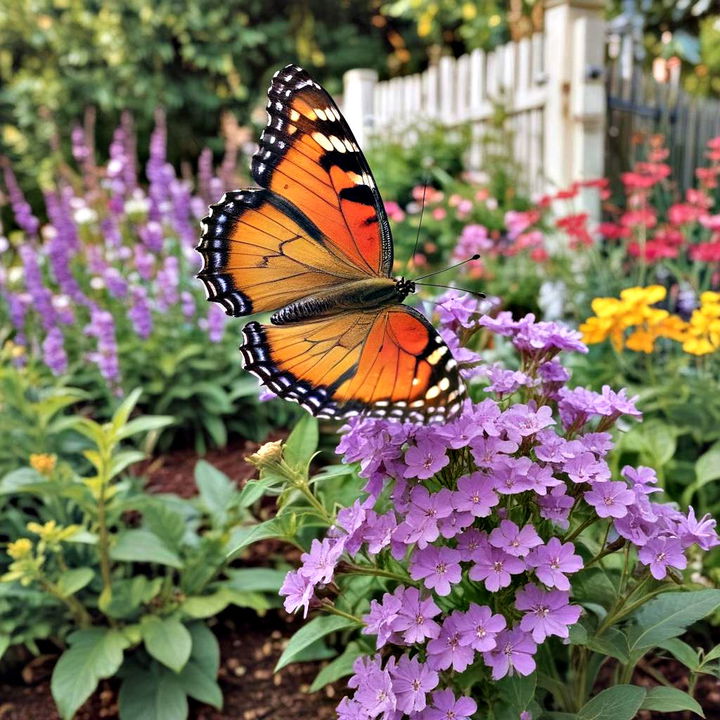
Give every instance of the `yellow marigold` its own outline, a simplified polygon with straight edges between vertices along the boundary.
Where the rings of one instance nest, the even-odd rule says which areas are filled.
[[[56,465],[56,456],[51,454],[43,453],[36,454],[34,453],[30,455],[29,460],[31,467],[43,475],[50,475]]]
[[[31,554],[33,547],[31,540],[25,538],[21,538],[8,544],[7,551],[8,555],[15,560],[23,559]]]
[[[683,342],[683,350],[689,354],[698,355],[704,355],[712,353],[720,348],[720,304],[716,305],[704,301],[700,308],[693,311]],[[702,297],[709,295],[717,295],[717,293],[703,293]]]

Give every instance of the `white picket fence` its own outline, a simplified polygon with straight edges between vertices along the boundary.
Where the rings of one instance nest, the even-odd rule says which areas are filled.
[[[508,43],[488,53],[478,50],[458,58],[445,57],[422,73],[379,82],[375,72],[367,69],[350,70],[344,77],[343,111],[362,146],[374,135],[380,137],[399,132],[425,120],[438,121],[447,127],[470,122],[474,130],[474,140],[468,154],[469,168],[481,170],[483,161],[481,140],[496,103],[502,103],[514,136],[514,157],[522,166],[527,191],[541,193],[569,186],[573,181],[599,177],[603,171],[605,92],[602,71],[605,51],[604,0],[546,0],[544,31],[519,41]],[[596,217],[599,212],[596,193],[588,193],[581,199],[586,209]]]

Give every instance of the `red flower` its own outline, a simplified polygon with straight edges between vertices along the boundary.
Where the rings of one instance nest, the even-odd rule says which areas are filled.
[[[544,248],[540,247],[535,247],[530,254],[531,259],[537,262],[546,262],[549,258],[549,254]]]
[[[603,222],[598,225],[597,230],[605,239],[619,239],[628,237],[631,235],[629,228],[623,226],[615,223],[607,222]]]
[[[701,243],[690,248],[689,252],[690,256],[693,260],[705,262],[720,262],[720,241]]]
[[[642,225],[648,227],[654,227],[657,223],[657,218],[654,212],[648,208],[629,211],[623,214],[621,218],[621,223],[626,226],[630,227]]]
[[[668,218],[670,222],[675,225],[683,225],[697,220],[700,214],[700,209],[693,205],[682,203],[677,203],[670,206],[668,210]]]
[[[672,245],[667,244],[661,241],[654,240],[650,240],[645,243],[644,247],[636,242],[631,242],[628,246],[628,253],[635,257],[640,257],[649,262],[653,262],[665,258],[676,258],[678,255],[678,249]]]

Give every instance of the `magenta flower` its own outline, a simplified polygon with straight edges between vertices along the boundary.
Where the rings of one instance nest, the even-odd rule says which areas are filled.
[[[345,547],[341,541],[326,538],[321,541],[314,539],[311,544],[310,552],[301,554],[301,566],[298,572],[314,584],[326,584],[332,581],[335,567]]]
[[[400,658],[395,668],[391,669],[392,685],[393,691],[397,700],[397,709],[408,714],[424,710],[427,704],[427,694],[435,688],[440,680],[438,674],[426,665],[419,662],[417,658],[410,659],[406,654]]]
[[[516,605],[517,609],[525,612],[520,624],[522,630],[531,633],[534,641],[540,643],[547,637],[553,635],[566,639],[569,635],[568,627],[576,623],[580,616],[581,610],[580,606],[569,604],[569,593],[556,590],[547,591],[535,585],[528,584],[516,594]]]
[[[506,431],[509,439],[519,442],[522,438],[534,435],[545,428],[555,423],[552,414],[552,409],[546,405],[541,406],[537,409],[530,405],[516,404],[502,414],[502,426]]]
[[[574,483],[603,483],[610,479],[610,471],[607,463],[603,460],[597,460],[594,454],[590,452],[583,452],[566,460],[563,465],[563,469]]]
[[[494,547],[502,550],[510,555],[518,557],[523,557],[528,554],[532,548],[542,544],[543,542],[532,525],[527,525],[520,529],[516,524],[509,520],[502,520],[499,526],[490,533],[489,540],[489,544]]]
[[[477,711],[477,704],[473,699],[463,696],[456,699],[452,691],[447,689],[433,693],[432,698],[432,706],[425,713],[423,720],[470,720],[471,716]]]
[[[549,494],[543,497],[538,498],[538,503],[541,517],[550,520],[562,528],[567,528],[569,524],[568,519],[570,510],[574,504],[574,500],[571,496],[567,495],[567,487],[563,482],[561,484],[553,488]]]
[[[493,488],[495,482],[488,474],[481,472],[476,472],[460,477],[457,482],[457,491],[453,492],[451,503],[456,510],[468,512],[474,517],[485,517],[491,514],[491,508],[498,504],[499,499]]]
[[[612,517],[615,518],[623,518],[628,512],[627,508],[635,502],[635,494],[629,490],[624,482],[615,482],[609,481],[594,484],[592,489],[584,493],[584,497],[587,502],[594,507],[598,516],[602,518]]]
[[[449,595],[453,584],[457,584],[461,580],[462,571],[459,563],[461,556],[460,551],[447,547],[441,547],[429,546],[423,549],[418,549],[413,553],[410,564],[410,575],[415,580],[423,580],[425,586],[429,589],[435,589],[438,595],[443,596]]]
[[[682,550],[682,545],[677,538],[656,537],[650,539],[638,552],[639,561],[650,567],[650,572],[655,579],[660,580],[666,578],[668,566],[684,570],[687,566],[687,560]]]
[[[498,635],[496,648],[483,653],[483,658],[486,664],[492,668],[492,680],[498,680],[515,671],[520,675],[527,676],[535,670],[536,664],[533,656],[537,649],[537,645],[532,639],[530,635],[518,627],[511,630],[505,630]]]
[[[521,573],[526,569],[525,561],[490,546],[478,549],[474,555],[475,562],[469,573],[470,580],[484,581],[486,589],[491,592],[497,592],[500,588],[507,587],[511,582],[511,575]]]
[[[493,649],[496,645],[496,635],[506,627],[506,618],[498,613],[493,615],[490,608],[486,606],[480,606],[472,602],[467,611],[458,617],[457,626],[460,633],[460,644],[468,646],[477,651],[487,651]]]
[[[362,669],[359,673],[356,669],[356,676],[358,683],[354,699],[366,713],[366,717],[374,718],[382,713],[387,718],[397,708],[397,700],[394,692],[394,688],[390,673],[387,669],[382,670],[374,664],[370,667]]]
[[[417,543],[421,549],[439,537],[438,521],[452,514],[451,491],[446,488],[436,493],[429,493],[424,486],[417,486],[410,492],[410,505],[404,522],[400,524],[392,538],[408,544]]]
[[[457,672],[461,672],[471,665],[474,659],[474,653],[473,649],[461,641],[460,623],[462,614],[456,611],[447,617],[442,626],[441,632],[438,638],[429,641],[427,645],[428,666],[437,671],[445,670],[451,667]]]
[[[393,622],[393,628],[397,631],[402,633],[404,641],[409,644],[422,642],[428,638],[435,638],[439,636],[441,627],[432,618],[440,614],[440,610],[431,598],[422,599],[419,590],[413,587],[407,588],[401,586],[395,591],[395,595],[399,592],[402,599],[402,606],[398,613],[398,617]]]
[[[544,545],[533,549],[526,559],[527,565],[535,569],[535,575],[547,586],[566,591],[570,589],[570,583],[565,574],[575,573],[583,567],[582,558],[574,553],[575,546],[570,542],[563,544],[559,538],[553,537]]]
[[[499,456],[507,455],[515,452],[518,448],[518,444],[510,440],[502,440],[496,437],[477,437],[470,442],[470,449],[477,466],[485,469],[492,468]]]
[[[366,625],[362,630],[363,634],[377,634],[377,639],[376,646],[378,650],[386,644],[395,630],[394,623],[398,617],[402,604],[402,591],[399,595],[396,590],[396,594],[384,593],[381,603],[376,600],[372,600],[370,604],[370,612],[363,617]]]
[[[687,517],[682,519],[679,526],[680,538],[686,548],[695,542],[702,550],[706,551],[720,544],[720,539],[716,531],[716,521],[708,513],[698,520],[696,518],[694,509],[690,506]]]
[[[285,596],[284,605],[285,610],[289,613],[295,613],[301,606],[304,610],[304,616],[307,617],[308,607],[314,593],[314,585],[305,577],[296,571],[289,571],[286,576],[282,586],[279,591],[280,596]]]

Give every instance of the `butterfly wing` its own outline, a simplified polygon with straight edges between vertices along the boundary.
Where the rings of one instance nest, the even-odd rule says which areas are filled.
[[[298,66],[289,65],[275,74],[268,92],[268,124],[262,134],[259,148],[252,161],[253,178],[258,184],[283,196],[316,224],[321,232],[336,249],[369,274],[387,276],[391,274],[393,259],[392,237],[383,204],[369,167],[350,129],[331,97]]]
[[[203,267],[198,276],[205,284],[209,299],[221,303],[228,314],[238,316],[277,309],[310,293],[314,289],[331,287],[355,279],[367,277],[352,261],[329,244],[317,226],[285,199],[266,189],[249,189],[229,193],[216,205],[210,207],[210,215],[203,220],[203,233],[198,249],[203,258]]]
[[[403,304],[372,312],[348,312],[332,317],[295,325],[272,326],[251,322],[243,330],[244,340],[241,351],[245,366],[269,388],[280,396],[298,402],[315,416],[340,419],[359,414],[418,422],[441,422],[452,418],[459,412],[465,389],[459,375],[457,364],[447,346],[437,332],[420,313]]]

